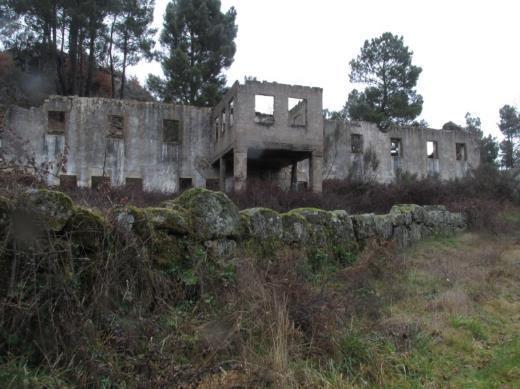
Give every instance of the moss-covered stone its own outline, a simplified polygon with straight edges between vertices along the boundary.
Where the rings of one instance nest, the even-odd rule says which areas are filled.
[[[359,241],[363,241],[370,238],[374,237],[376,233],[375,226],[375,214],[362,214],[360,215],[355,215],[351,216],[357,240]]]
[[[151,224],[148,220],[143,210],[139,208],[131,206],[124,207],[118,207],[113,210],[111,216],[115,222],[118,228],[127,233],[132,233],[139,237],[145,241],[149,241],[153,234],[153,228]]]
[[[442,232],[443,227],[449,223],[449,219],[450,215],[445,206],[439,205],[428,205],[423,207],[425,211],[425,218],[424,223],[427,225],[439,231],[437,232]]]
[[[57,232],[62,230],[73,213],[73,204],[71,198],[60,192],[39,189],[28,191],[20,195],[16,205],[17,210],[26,213],[34,218],[36,222],[46,229]]]
[[[454,228],[458,230],[462,230],[466,228],[466,221],[464,215],[461,213],[450,213],[450,217],[449,222]]]
[[[308,223],[307,226],[310,239],[308,243],[318,247],[325,247],[329,245],[330,241],[330,232],[329,227],[330,215],[327,211],[311,208],[301,208],[289,211],[294,214],[297,214],[305,218]]]
[[[239,237],[241,230],[239,210],[233,202],[222,192],[216,192],[201,188],[194,188],[186,191],[176,199],[165,204],[168,207],[174,208],[178,206],[185,209],[188,213],[193,233],[196,238],[203,241],[231,237]]]
[[[148,245],[150,249],[149,251],[152,255],[155,263],[159,268],[165,269],[169,269],[176,264],[182,262],[187,254],[186,243],[184,238],[167,234],[165,231],[156,231],[152,236],[151,240]]]
[[[403,225],[399,225],[394,228],[394,230],[393,237],[399,248],[404,248],[409,246],[411,241],[410,238],[410,233],[409,229],[405,226]]]
[[[413,208],[409,205],[394,205],[391,209],[389,213],[392,219],[393,226],[411,226],[413,219]]]
[[[416,223],[412,223],[409,230],[409,235],[410,241],[411,243],[415,243],[421,240],[422,238],[422,231],[421,224]]]
[[[392,215],[374,215],[374,222],[375,232],[377,236],[380,240],[391,240],[393,233],[393,219]]]
[[[190,232],[190,227],[187,212],[183,209],[179,207],[175,208],[157,208],[145,208],[143,211],[148,221],[155,229],[164,231],[170,234],[185,235]]]
[[[108,237],[108,225],[105,219],[100,215],[88,209],[82,208],[75,208],[73,213],[64,228],[64,230],[70,237],[73,243],[79,247],[83,251],[89,253],[98,252],[103,248],[103,243]]]
[[[244,233],[251,237],[259,239],[270,239],[281,240],[283,236],[283,229],[282,216],[273,210],[265,208],[250,208],[252,209],[247,209],[240,212],[242,225]]]
[[[237,244],[234,240],[224,239],[219,240],[213,240],[204,242],[204,246],[205,246],[209,255],[215,258],[222,259],[231,259],[235,257],[237,248]]]
[[[330,218],[329,226],[330,230],[331,243],[335,245],[346,245],[351,246],[356,240],[353,223],[351,218],[346,211],[342,210],[336,210],[329,212]]]
[[[301,243],[307,241],[309,232],[308,229],[308,223],[306,219],[301,215],[296,213],[289,212],[281,215],[283,229],[282,240],[287,243]]]
[[[390,214],[400,214],[405,215],[406,223],[404,224],[408,225],[412,222],[423,223],[425,219],[426,213],[425,209],[421,206],[414,204],[401,204],[395,205],[391,208]],[[411,215],[411,222],[408,215],[412,214]]]

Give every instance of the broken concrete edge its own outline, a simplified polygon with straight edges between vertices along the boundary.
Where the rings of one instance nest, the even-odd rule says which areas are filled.
[[[44,228],[56,233],[65,232],[71,233],[87,226],[89,233],[96,229],[106,230],[110,224],[151,244],[158,235],[174,238],[183,238],[202,243],[224,240],[239,242],[249,240],[276,242],[301,246],[325,247],[353,245],[363,246],[367,240],[394,241],[402,248],[427,237],[437,234],[449,235],[466,228],[466,220],[463,214],[449,212],[443,205],[421,206],[413,204],[395,205],[387,215],[366,214],[350,215],[342,210],[328,211],[312,208],[298,208],[282,214],[267,208],[255,208],[239,211],[237,207],[224,193],[197,188],[185,192],[177,198],[166,202],[160,207],[141,208],[126,206],[113,209],[107,218],[85,208],[75,207],[70,199],[64,193],[45,190],[31,190],[21,194],[15,201],[0,198],[0,223],[5,227],[11,214],[21,210],[32,216],[33,220]],[[92,239],[97,239],[99,235],[91,234]]]

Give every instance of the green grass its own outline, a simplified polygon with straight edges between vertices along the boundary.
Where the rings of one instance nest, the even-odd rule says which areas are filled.
[[[384,310],[385,314],[379,322],[365,323],[357,322],[339,344],[340,358],[324,364],[317,365],[307,364],[304,370],[310,386],[328,387],[379,386],[401,388],[438,387],[483,388],[520,387],[520,303],[517,298],[520,292],[520,270],[510,258],[512,253],[518,252],[519,247],[516,243],[504,248],[504,242],[492,241],[490,237],[467,233],[453,238],[434,237],[404,252],[406,268],[399,281],[404,297],[390,302]],[[418,323],[419,332],[409,335],[404,342],[397,329],[397,336],[389,336],[388,323],[405,328],[405,323]],[[392,289],[383,281],[377,283],[377,293],[383,296]],[[497,274],[502,277],[490,287],[490,277]],[[399,342],[406,343],[407,347],[397,347]]]
[[[41,369],[30,368],[25,360],[21,359],[12,359],[7,362],[0,364],[0,387],[5,388],[65,388],[69,387],[60,379],[56,377],[56,373],[52,374],[45,372]]]

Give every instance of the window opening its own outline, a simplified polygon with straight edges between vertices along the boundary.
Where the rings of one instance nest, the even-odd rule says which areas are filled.
[[[179,120],[165,119],[163,121],[163,142],[168,143],[177,144],[181,142],[180,124]]]
[[[306,99],[296,98],[288,98],[288,111],[289,125],[297,127],[306,126],[307,104]]]
[[[467,160],[466,145],[465,143],[456,143],[456,159],[460,161],[465,161]]]
[[[63,111],[48,111],[48,133],[53,134],[63,134],[65,131],[65,112]]]
[[[391,156],[396,157],[401,157],[402,155],[402,144],[401,139],[397,138],[392,138],[391,141],[391,151],[390,149]]]
[[[108,136],[112,138],[123,138],[124,134],[124,117],[120,115],[109,115],[109,132]]]
[[[363,138],[361,134],[351,134],[351,147],[352,153],[357,154],[362,153],[363,151]]]
[[[272,125],[274,122],[274,96],[259,95],[255,95],[255,122],[259,124],[266,125]]]
[[[427,141],[427,157],[431,159],[438,159],[438,142],[436,141]]]

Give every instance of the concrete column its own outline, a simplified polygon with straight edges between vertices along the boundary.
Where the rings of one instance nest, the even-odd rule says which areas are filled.
[[[219,161],[220,174],[219,177],[219,187],[222,192],[225,192],[226,168],[226,161],[222,156]]]
[[[291,167],[290,188],[293,192],[294,191],[297,189],[297,162],[294,162]]]
[[[241,191],[246,189],[247,173],[247,149],[245,150],[234,150],[234,191]]]
[[[316,193],[322,193],[322,183],[323,179],[322,174],[322,167],[323,159],[322,155],[315,152],[313,152],[309,162],[309,184],[312,191]]]

